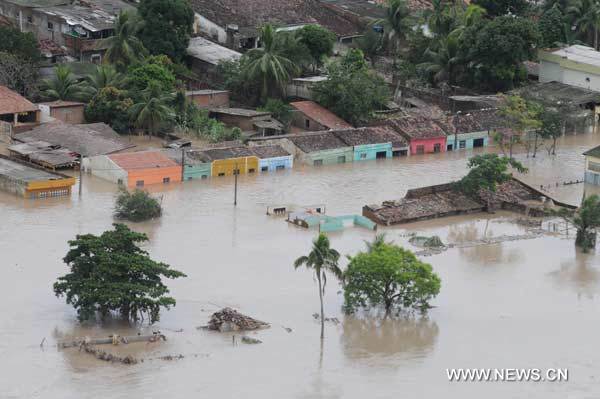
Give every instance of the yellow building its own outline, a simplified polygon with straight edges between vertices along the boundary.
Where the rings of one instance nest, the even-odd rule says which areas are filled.
[[[259,166],[259,160],[249,148],[239,146],[241,147],[221,148],[209,149],[201,152],[211,161],[211,176],[229,176],[234,175],[234,171],[237,170],[239,174],[252,173],[257,173]]]
[[[54,172],[50,172],[38,166],[21,161],[16,160],[0,155],[0,188],[24,197],[33,199],[63,196],[68,196],[71,192],[71,188],[75,183],[75,178]]]

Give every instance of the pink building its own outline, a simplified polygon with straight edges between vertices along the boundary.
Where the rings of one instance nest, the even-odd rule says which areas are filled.
[[[442,128],[436,124],[433,120],[420,117],[408,117],[390,120],[389,119],[388,124],[409,141],[410,151],[410,155],[444,152],[446,151],[446,134]]]

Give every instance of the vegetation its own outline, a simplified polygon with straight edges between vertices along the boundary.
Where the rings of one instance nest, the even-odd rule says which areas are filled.
[[[480,189],[486,189],[492,191],[496,191],[497,185],[510,180],[511,176],[508,170],[509,165],[521,173],[525,173],[527,170],[522,164],[515,160],[507,157],[502,157],[495,154],[486,154],[482,155],[477,155],[469,159],[467,166],[469,170],[468,174],[461,179],[459,183],[460,190],[471,197],[478,197]]]
[[[401,41],[404,40],[412,28],[412,19],[407,4],[405,0],[388,0],[386,11],[386,15],[383,19],[376,21],[374,25],[380,26],[383,28],[385,37],[392,52],[396,52]]]
[[[122,134],[128,132],[129,126],[129,110],[133,105],[133,100],[128,96],[126,92],[112,86],[106,86],[97,93],[85,107],[85,117],[87,122],[102,122],[108,124],[116,131]]]
[[[129,66],[141,60],[147,55],[147,51],[140,40],[136,35],[139,28],[139,22],[133,14],[126,12],[121,12],[115,22],[114,31],[114,35],[104,40],[107,48],[104,58],[104,61],[112,65],[120,72],[125,72]]]
[[[555,215],[559,216],[575,226],[577,230],[575,244],[585,252],[595,248],[597,235],[597,228],[600,227],[600,197],[595,194],[583,199],[581,206],[575,211],[563,208],[555,212]]]
[[[6,86],[10,89],[15,91],[24,96],[31,98],[36,96],[38,92],[38,70],[36,62],[22,58],[12,53],[4,52],[0,51],[0,85]]]
[[[136,93],[145,89],[152,83],[158,85],[161,92],[172,93],[175,89],[176,79],[169,66],[171,62],[168,58],[149,57],[143,63],[130,67],[127,73],[128,85],[129,89],[133,92]]]
[[[88,100],[97,95],[103,89],[107,87],[122,88],[124,85],[125,76],[117,71],[112,65],[97,65],[94,72],[84,77],[84,90]]]
[[[362,252],[351,258],[347,269],[344,273],[344,288],[345,308],[346,312],[353,312],[361,308],[372,307],[383,307],[386,318],[394,311],[417,309],[423,312],[430,308],[429,301],[439,293],[441,283],[439,277],[435,274],[429,264],[419,261],[412,252],[393,244],[379,241],[376,245],[372,245],[367,252]]]
[[[330,243],[328,237],[322,233],[314,240],[311,252],[306,256],[302,256],[296,259],[293,266],[297,269],[303,265],[314,272],[318,283],[320,303],[321,339],[324,339],[324,322],[323,297],[325,290],[327,279],[327,272],[332,273],[335,277],[342,278],[342,271],[338,268],[338,263],[340,255],[336,250],[330,247]]]
[[[190,37],[194,20],[194,13],[188,0],[142,0],[138,8],[138,12],[141,18],[142,25],[139,31],[138,36],[145,47],[149,50],[151,54],[168,56],[172,60],[178,62],[182,61],[185,56]]]
[[[263,106],[258,108],[259,112],[260,111],[270,112],[273,117],[282,123],[283,123],[286,128],[288,127],[291,121],[293,114],[293,110],[291,106],[284,102],[278,99],[268,99]]]
[[[514,144],[520,140],[525,134],[529,137],[529,132],[535,131],[541,127],[540,115],[542,111],[542,106],[535,102],[529,101],[517,95],[503,96],[503,104],[499,107],[499,112],[505,119],[512,130],[508,135],[504,135],[496,136],[496,140],[500,145],[504,152],[507,145],[509,152],[509,157],[512,158]],[[530,144],[530,140],[526,137],[527,154],[529,157]]]
[[[163,92],[159,82],[154,81],[150,81],[147,87],[142,91],[138,101],[130,107],[128,111],[131,120],[136,128],[142,129],[150,136],[156,135],[161,127],[169,123],[174,119],[174,115],[170,105],[173,98],[172,94]]]
[[[0,26],[0,36],[2,39],[0,42],[0,52],[9,53],[23,60],[38,62],[41,56],[38,46],[37,40],[35,36],[32,32],[20,32],[19,29],[8,26]]]
[[[85,96],[85,87],[79,82],[77,80],[68,67],[64,65],[61,65],[54,68],[55,74],[53,78],[42,80],[42,96],[48,100],[82,100]]]
[[[541,125],[538,134],[544,139],[548,139],[552,140],[552,144],[548,148],[548,154],[556,155],[556,144],[557,140],[562,134],[563,128],[565,121],[563,115],[558,110],[547,107],[544,107],[540,115],[540,119]]]
[[[316,101],[342,118],[355,125],[367,122],[372,118],[374,111],[382,109],[389,100],[389,90],[382,78],[369,69],[361,50],[355,49],[350,51],[339,61],[331,63],[327,68],[329,79],[316,84],[313,89],[313,94]]]
[[[159,201],[151,196],[146,191],[137,189],[130,193],[130,192],[125,189],[121,189],[119,194],[117,197],[115,207],[115,216],[120,219],[124,219],[136,222],[144,221],[155,218],[160,217],[162,213],[162,208]]]
[[[563,26],[564,16],[559,7],[556,5],[545,11],[541,16],[538,22],[538,28],[540,35],[540,43],[541,47],[552,47],[565,42],[565,38]]]
[[[307,25],[297,31],[297,35],[300,44],[304,45],[308,50],[311,57],[314,68],[322,66],[324,59],[332,54],[334,45],[336,39],[335,35],[329,30],[318,25]]]
[[[58,279],[53,288],[56,296],[66,296],[66,302],[76,309],[80,321],[93,319],[98,312],[103,318],[111,313],[118,313],[123,317],[134,321],[143,320],[146,316],[152,324],[159,320],[160,307],[168,308],[175,305],[175,299],[166,295],[170,292],[163,282],[163,278],[174,278],[185,277],[184,273],[171,269],[167,264],[152,260],[146,252],[137,245],[148,240],[147,235],[132,231],[124,224],[114,224],[114,230],[106,231],[99,236],[91,234],[77,235],[75,240],[69,241],[70,249],[63,260],[69,266],[70,272]]]
[[[487,14],[493,17],[501,16],[509,14],[516,15],[524,15],[527,10],[529,6],[528,2],[525,0],[474,0],[473,3],[484,8],[487,12]]]

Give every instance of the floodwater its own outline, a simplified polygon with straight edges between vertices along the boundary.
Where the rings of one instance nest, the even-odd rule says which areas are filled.
[[[237,209],[233,207],[233,179],[223,178],[159,187],[165,211],[162,219],[131,226],[149,235],[147,249],[153,257],[187,273],[187,278],[168,282],[178,306],[162,313],[161,321],[153,326],[130,326],[117,321],[83,324],[77,323],[74,310],[52,294],[52,283],[67,270],[61,260],[68,248],[66,241],[81,233],[99,233],[111,227],[115,185],[85,176],[83,196],[67,198],[31,201],[0,193],[0,251],[3,271],[0,286],[0,398],[178,398],[201,397],[226,398],[391,398],[600,398],[598,335],[600,328],[600,269],[597,255],[576,252],[572,237],[548,234],[534,239],[448,250],[440,254],[424,258],[442,278],[442,289],[426,319],[416,317],[385,321],[343,316],[341,288],[330,278],[325,297],[325,313],[341,323],[326,323],[326,338],[320,346],[318,321],[311,316],[319,310],[317,287],[309,270],[293,270],[292,260],[308,251],[316,232],[289,225],[281,219],[264,215],[268,204],[326,204],[329,215],[360,213],[362,205],[402,197],[408,188],[451,181],[463,175],[469,151],[317,168],[309,167],[265,175],[241,176]],[[411,248],[406,234],[439,235],[444,242],[458,243],[507,234],[527,234],[526,228],[514,222],[516,214],[498,213],[444,219],[385,229],[388,238]],[[542,152],[534,159],[518,155],[530,169],[531,183],[548,185],[583,177],[583,151],[600,142],[599,136],[585,135],[563,139],[555,159]],[[127,335],[159,329],[169,338],[166,343],[133,345],[111,349],[146,360],[134,366],[104,363],[75,349],[59,350],[54,346],[59,339],[81,336]],[[448,382],[447,368],[568,368],[569,382]],[[227,305],[272,324],[272,328],[249,334],[263,341],[261,345],[232,345],[232,336],[196,329],[205,324],[212,312]],[[358,228],[331,234],[332,245],[343,254],[356,254],[375,233]],[[568,200],[577,203],[584,189],[583,183],[553,189]],[[184,354],[184,359],[167,361],[157,357]]]

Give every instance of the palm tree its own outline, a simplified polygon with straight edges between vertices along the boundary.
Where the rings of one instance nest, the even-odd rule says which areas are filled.
[[[411,23],[410,12],[405,0],[388,0],[388,4],[386,10],[386,14],[385,18],[375,21],[374,24],[383,25],[384,31],[388,40],[393,44],[393,49],[396,49],[399,41],[405,38],[406,34],[411,28]]]
[[[173,112],[169,105],[172,101],[173,97],[171,93],[166,94],[162,92],[160,87],[156,82],[151,82],[146,89],[142,91],[140,101],[134,104],[129,110],[130,117],[135,127],[144,129],[149,135],[149,139],[152,135],[157,133],[163,123],[170,121],[174,118]]]
[[[116,71],[116,69],[111,65],[97,65],[92,73],[85,76],[82,86],[85,99],[89,100],[101,91],[104,87],[111,87],[120,88],[124,85],[125,79],[124,75]]]
[[[392,244],[391,242],[387,242],[386,240],[386,236],[385,232],[380,234],[376,234],[376,235],[372,241],[366,241],[365,239],[365,244],[369,253],[373,252],[385,244]]]
[[[118,71],[123,72],[131,64],[143,58],[147,52],[142,43],[135,35],[139,27],[139,23],[134,16],[128,12],[121,12],[116,20],[114,28],[114,35],[105,39],[104,43],[107,47],[104,60],[108,63],[113,64]]]
[[[427,48],[424,53],[424,57],[429,60],[417,66],[421,68],[431,76],[432,76],[435,83],[448,82],[451,86],[454,81],[454,70],[456,65],[460,63],[458,41],[454,34],[439,39],[435,49]]]
[[[79,100],[85,97],[83,86],[77,80],[68,67],[64,65],[55,66],[55,76],[52,78],[43,80],[42,85],[42,96],[51,100]]]
[[[250,80],[258,80],[262,82],[261,95],[261,99],[264,100],[269,97],[269,88],[274,87],[279,90],[282,90],[293,74],[298,73],[298,67],[289,59],[283,56],[277,50],[275,45],[276,41],[276,32],[272,25],[268,24],[262,27],[260,31],[260,41],[263,47],[250,50],[246,54],[249,61],[244,66],[243,74]]]
[[[593,36],[593,44],[595,49],[598,50],[598,44],[599,36],[598,31],[600,27],[600,0],[574,0],[571,5],[567,9],[567,14],[573,18],[578,29],[586,33],[588,37]]]
[[[342,272],[338,266],[338,262],[340,255],[336,250],[331,248],[329,239],[324,233],[320,233],[318,237],[314,240],[311,252],[306,256],[302,256],[296,259],[294,263],[295,270],[303,265],[309,269],[313,270],[318,282],[320,303],[321,335],[322,340],[324,337],[324,322],[323,295],[325,291],[326,281],[326,272],[330,272],[340,279],[342,278]]]

